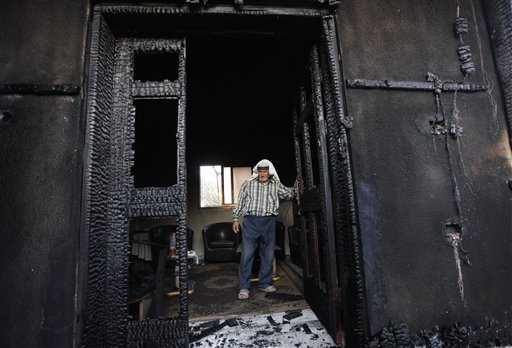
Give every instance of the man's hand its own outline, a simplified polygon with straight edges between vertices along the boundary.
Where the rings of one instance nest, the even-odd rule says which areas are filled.
[[[239,228],[240,226],[239,221],[233,221],[232,225],[232,229],[234,233],[238,233],[240,228]]]

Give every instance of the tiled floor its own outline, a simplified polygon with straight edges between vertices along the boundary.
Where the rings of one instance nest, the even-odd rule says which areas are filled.
[[[270,315],[257,315],[238,317],[225,320],[217,320],[205,322],[191,322],[190,347],[255,347],[336,347],[334,342],[311,309],[304,309],[268,314]]]

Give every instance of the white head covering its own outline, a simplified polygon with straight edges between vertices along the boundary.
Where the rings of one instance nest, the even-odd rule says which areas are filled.
[[[280,181],[279,177],[276,171],[274,166],[270,161],[266,159],[263,159],[257,163],[253,168],[253,173],[251,177],[251,178],[255,178],[258,177],[258,167],[269,167],[269,174],[273,176],[276,181]]]

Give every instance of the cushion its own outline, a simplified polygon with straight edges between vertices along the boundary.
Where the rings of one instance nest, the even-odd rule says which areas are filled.
[[[233,248],[235,244],[234,241],[224,240],[226,241],[213,241],[208,243],[209,247],[213,249],[226,248]]]

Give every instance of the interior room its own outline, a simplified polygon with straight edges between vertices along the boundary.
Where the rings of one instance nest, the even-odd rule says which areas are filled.
[[[302,295],[301,272],[297,246],[290,248],[289,237],[293,230],[294,202],[282,202],[278,219],[281,225],[277,243],[283,247],[275,263],[275,281],[281,296],[270,298],[263,293],[255,295],[248,304],[237,300],[237,263],[239,251],[231,257],[208,258],[202,233],[206,226],[222,222],[230,223],[240,184],[251,174],[251,168],[261,159],[269,159],[274,165],[282,183],[291,187],[296,179],[293,125],[293,106],[297,101],[298,87],[306,68],[308,53],[312,45],[312,38],[269,35],[191,35],[186,38],[186,72],[187,76],[186,115],[187,215],[189,261],[189,320],[214,318],[242,312],[247,314],[307,307]],[[137,115],[135,129],[135,165],[132,169],[136,187],[168,185],[176,181],[176,102],[172,100],[160,100],[147,105],[142,101],[136,101]],[[158,226],[176,226],[174,219],[138,219],[130,222],[130,236],[132,243],[130,282],[130,315],[141,318],[154,316],[155,303],[146,296],[147,304],[142,300],[155,280],[151,275],[157,273],[159,253],[168,240],[158,240],[158,235],[170,232]],[[163,315],[172,317],[179,309],[174,268],[167,267],[164,278],[166,293]],[[157,67],[166,65],[165,61],[147,65]],[[171,81],[173,73],[162,70],[159,74],[166,74]],[[150,78],[154,71],[141,72]],[[209,283],[209,288],[204,288],[204,282]],[[135,65],[137,74],[137,55]]]

